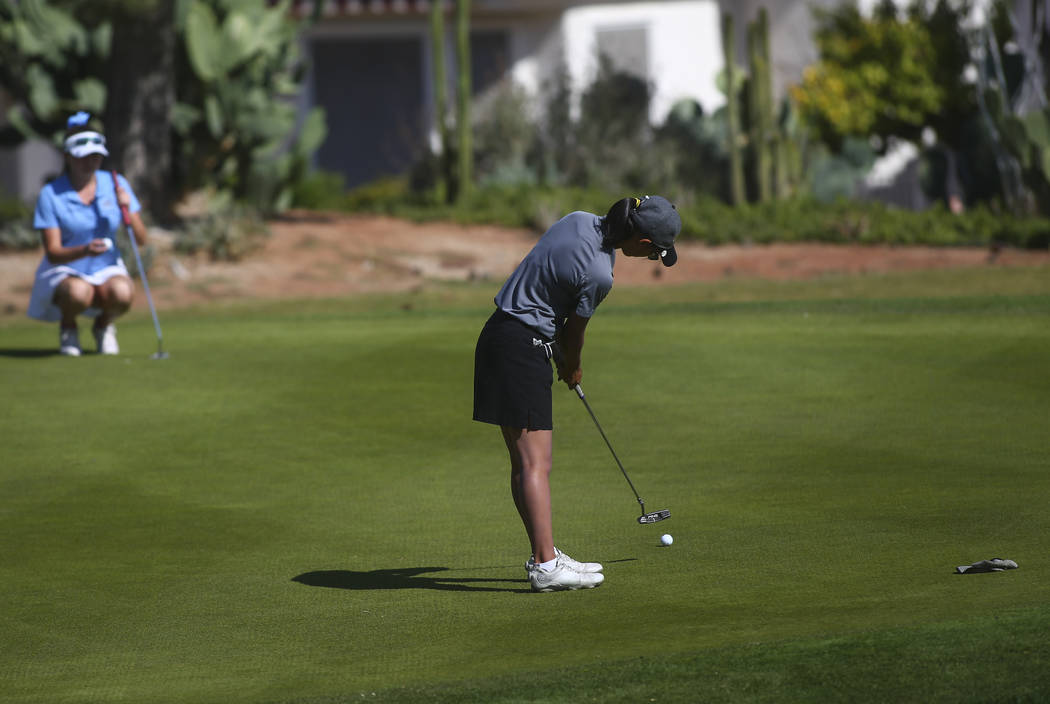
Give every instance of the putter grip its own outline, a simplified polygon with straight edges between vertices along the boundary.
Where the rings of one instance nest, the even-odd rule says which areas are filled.
[[[584,399],[585,397],[584,393],[581,386],[577,383],[573,388],[573,389],[581,399]]]
[[[122,205],[120,205],[121,212],[124,225],[126,226],[130,225],[130,219],[128,211],[126,207]],[[116,194],[116,190],[118,183],[118,176],[116,170],[112,170],[111,173],[114,185],[114,191]],[[129,236],[132,236],[129,232]]]

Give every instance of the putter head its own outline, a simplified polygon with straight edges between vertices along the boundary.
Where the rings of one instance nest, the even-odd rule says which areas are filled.
[[[161,360],[169,358],[169,353],[162,351],[158,351],[150,356],[150,359],[157,360]]]
[[[670,510],[665,509],[643,514],[637,519],[640,524],[649,524],[658,522],[666,519],[670,517]]]

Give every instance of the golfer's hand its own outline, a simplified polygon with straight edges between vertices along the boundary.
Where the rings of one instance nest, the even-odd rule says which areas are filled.
[[[582,381],[582,369],[578,367],[573,370],[561,367],[558,367],[558,378],[567,384],[568,388],[572,389]]]
[[[104,239],[100,238],[95,238],[88,245],[88,254],[92,256],[104,253],[108,250],[108,245]]]
[[[121,186],[118,180],[115,184],[116,198],[121,208],[129,208],[131,204],[131,198],[129,193],[121,187]]]

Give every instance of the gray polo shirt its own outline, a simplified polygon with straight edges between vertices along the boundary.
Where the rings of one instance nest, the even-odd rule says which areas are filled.
[[[574,312],[582,317],[590,318],[612,287],[615,252],[610,248],[603,248],[599,215],[577,211],[567,215],[553,225],[541,238],[509,278],[494,299],[498,308],[519,319],[548,338],[553,339],[567,317]]]

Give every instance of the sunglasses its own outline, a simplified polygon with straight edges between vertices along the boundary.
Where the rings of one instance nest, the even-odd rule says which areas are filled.
[[[666,250],[665,249],[650,241],[649,240],[650,251],[647,256],[649,260],[657,260],[661,259],[663,255]]]
[[[106,142],[105,137],[99,136],[92,136],[90,137],[82,137],[69,140],[68,145],[72,147],[77,147],[92,144],[105,145]]]

